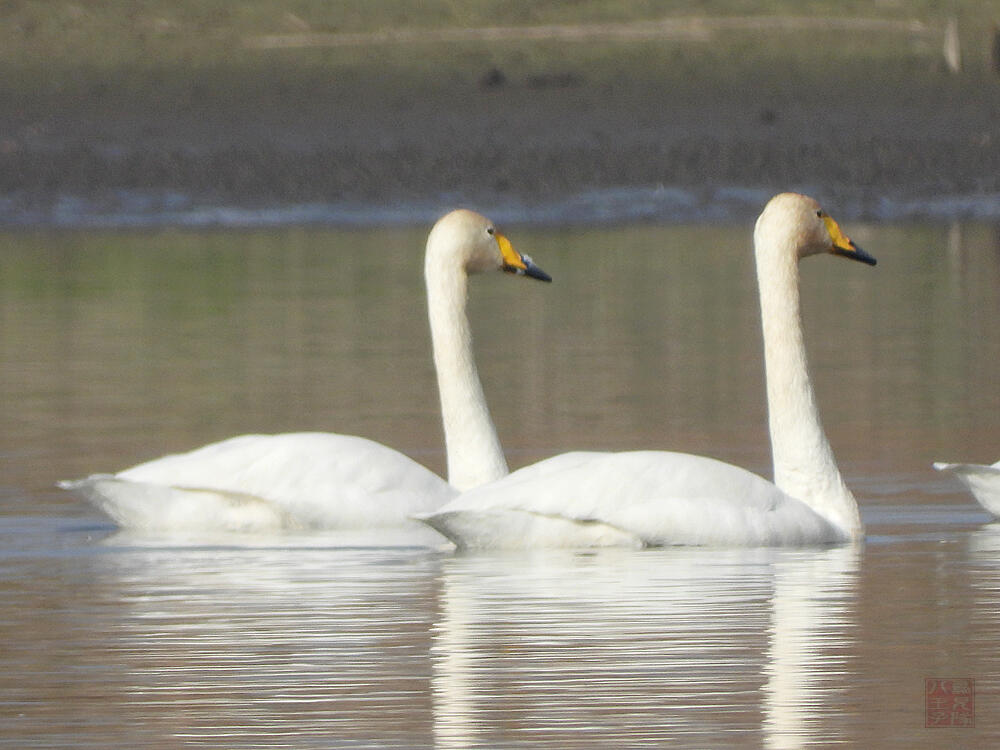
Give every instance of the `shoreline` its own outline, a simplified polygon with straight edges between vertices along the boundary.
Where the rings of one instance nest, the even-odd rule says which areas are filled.
[[[884,220],[915,218],[997,220],[1000,213],[1000,76],[972,59],[961,74],[951,74],[922,38],[884,50],[879,34],[847,34],[853,47],[842,48],[842,31],[824,31],[818,48],[808,48],[792,31],[725,35],[719,42],[567,44],[536,42],[452,43],[439,50],[406,44],[387,44],[378,54],[366,49],[240,51],[225,66],[156,66],[112,77],[80,72],[69,91],[26,86],[9,92],[10,108],[0,113],[0,226],[259,225],[300,222],[351,225],[424,219],[444,206],[474,205],[517,222],[736,220],[754,215],[759,197],[790,189],[807,190],[846,218]]]
[[[60,196],[45,205],[20,206],[16,198],[0,198],[0,231],[35,230],[101,230],[174,228],[205,229],[213,228],[258,229],[292,226],[351,228],[422,225],[431,223],[452,208],[467,207],[483,211],[502,224],[529,226],[605,226],[630,223],[678,223],[723,224],[751,221],[774,193],[785,190],[810,194],[834,209],[841,220],[884,223],[927,222],[935,223],[1000,222],[1000,193],[923,197],[834,193],[820,186],[790,184],[782,188],[729,186],[725,187],[678,188],[666,185],[593,189],[546,203],[530,203],[520,199],[470,199],[452,195],[418,201],[384,204],[352,202],[334,203],[241,204],[204,202],[175,192],[161,193],[123,191],[91,201],[77,196]]]

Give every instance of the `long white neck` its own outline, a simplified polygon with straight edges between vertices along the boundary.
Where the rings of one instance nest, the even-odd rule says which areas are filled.
[[[466,311],[468,277],[466,272],[453,264],[439,263],[428,253],[425,275],[434,361],[437,374],[446,446],[449,483],[461,492],[507,475],[508,469],[496,430],[491,418],[475,364],[470,327]]]
[[[790,248],[778,248],[772,240],[757,233],[755,238],[758,280],[762,318],[770,434],[772,449],[775,484],[784,492],[806,503],[853,538],[860,537],[862,527],[856,502],[843,481],[821,424],[815,397],[809,375],[801,324],[798,264],[796,253]]]

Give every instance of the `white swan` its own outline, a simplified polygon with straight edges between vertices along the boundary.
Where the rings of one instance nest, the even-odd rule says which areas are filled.
[[[461,490],[504,476],[508,470],[477,374],[466,307],[468,274],[498,270],[550,281],[550,277],[517,251],[487,218],[468,210],[456,210],[441,218],[430,232],[426,246],[425,269],[429,316],[446,440],[450,484],[400,452],[364,438],[348,435],[317,433],[237,436],[187,453],[163,457],[111,475],[101,474],[59,484],[96,505],[122,527],[146,531],[261,531],[292,528],[360,528],[408,524],[411,514],[434,510]]]
[[[770,426],[775,482],[713,459],[671,452],[569,453],[546,460],[460,495],[439,510],[418,517],[462,548],[523,548],[539,546],[684,545],[764,546],[840,543],[858,539],[863,534],[857,503],[842,479],[820,421],[808,372],[800,319],[798,262],[801,257],[827,252],[875,265],[875,260],[855,245],[810,197],[785,192],[771,199],[756,222],[754,238],[762,316]]]
[[[933,465],[936,470],[952,474],[965,484],[973,496],[981,506],[995,517],[1000,519],[1000,461],[992,465],[949,463],[935,462]]]

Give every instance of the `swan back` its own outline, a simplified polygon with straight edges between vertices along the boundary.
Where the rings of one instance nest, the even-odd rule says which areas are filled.
[[[462,547],[487,548],[708,545],[713,546],[778,546],[844,542],[850,537],[806,505],[755,474],[710,458],[673,452],[639,451],[619,453],[576,452],[557,456],[512,473],[503,480],[465,492],[438,511],[420,518]]]
[[[100,508],[123,527],[147,530],[199,530],[260,531],[299,528],[367,528],[408,525],[408,515],[438,508],[457,494],[454,489],[420,464],[387,446],[357,436],[323,433],[290,433],[275,435],[241,435],[185,453],[165,456],[133,467],[114,475],[94,475],[82,480],[60,484]]]

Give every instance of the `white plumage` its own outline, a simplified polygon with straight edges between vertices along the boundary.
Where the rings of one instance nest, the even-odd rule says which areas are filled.
[[[59,483],[98,507],[122,527],[145,531],[238,531],[255,532],[301,528],[368,528],[409,524],[412,514],[433,510],[455,496],[458,491],[503,476],[508,470],[476,371],[466,307],[468,274],[496,270],[550,280],[527,256],[519,255],[488,219],[468,210],[457,210],[439,220],[428,237],[425,266],[429,314],[442,409],[451,484],[398,451],[362,437],[313,432],[235,437],[185,453],[163,457],[114,474],[96,474],[84,479]]]
[[[968,489],[980,505],[996,518],[1000,518],[1000,461],[992,465],[949,463],[936,462],[933,467],[939,471],[954,474]]]
[[[876,261],[850,241],[812,198],[786,193],[772,198],[757,221],[754,236],[764,336],[770,430],[776,482],[772,483],[747,471],[713,459],[679,453],[648,451],[613,454],[573,453],[554,457],[462,494],[437,511],[418,516],[462,548],[510,548],[633,545],[697,545],[762,546],[840,543],[860,538],[862,527],[856,501],[844,484],[821,426],[806,361],[799,307],[798,259],[816,253],[833,253],[872,264]]]

